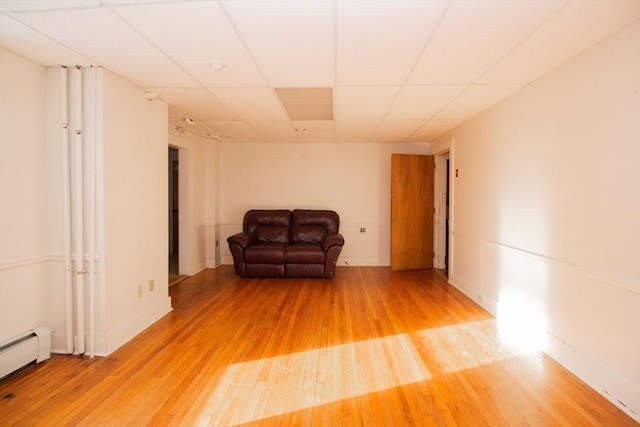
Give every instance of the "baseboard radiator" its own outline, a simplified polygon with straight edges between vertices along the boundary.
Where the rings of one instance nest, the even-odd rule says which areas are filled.
[[[24,334],[12,338],[4,342],[0,342],[0,379],[34,361],[39,363],[50,358],[52,338],[50,329],[42,327],[38,327]]]

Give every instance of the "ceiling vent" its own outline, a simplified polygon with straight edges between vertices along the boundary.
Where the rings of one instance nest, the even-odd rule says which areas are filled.
[[[292,120],[333,120],[333,92],[332,88],[274,88],[291,119]]]

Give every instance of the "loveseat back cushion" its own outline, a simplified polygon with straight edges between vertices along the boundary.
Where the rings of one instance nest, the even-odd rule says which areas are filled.
[[[264,243],[289,243],[289,230],[291,210],[250,210],[246,212],[243,221],[243,231],[248,234],[253,236],[257,242]]]
[[[339,231],[339,216],[335,211],[323,210],[307,210],[295,209],[291,215],[291,242],[296,243],[303,243],[320,244],[327,234],[336,233]]]

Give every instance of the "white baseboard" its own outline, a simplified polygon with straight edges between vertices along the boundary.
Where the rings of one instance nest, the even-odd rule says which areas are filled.
[[[66,354],[66,335],[62,334],[52,333],[52,353],[59,354]]]
[[[96,335],[94,345],[94,356],[107,356],[128,342],[172,310],[171,303],[171,299],[168,297],[111,331],[104,335]],[[62,334],[53,334],[52,339],[52,353],[62,354],[66,354],[66,335]],[[89,355],[89,337],[86,337],[86,354]]]
[[[495,317],[497,316],[498,308],[497,310],[498,303],[496,300],[479,292],[474,292],[474,288],[473,285],[462,278],[451,273],[447,282],[467,296]]]
[[[379,258],[357,257],[346,257],[340,256],[337,261],[337,266],[344,266],[348,267],[351,266],[379,266],[386,267],[390,266],[390,259]]]
[[[166,298],[113,330],[107,333],[104,348],[100,348],[100,346],[96,345],[96,353],[102,353],[109,355],[143,331],[172,310],[171,303],[171,298],[167,296]]]
[[[640,423],[640,388],[619,375],[617,373],[580,353],[556,337],[547,333],[547,346],[545,352],[565,368],[575,375],[636,421]]]
[[[543,351],[557,362],[624,412],[637,422],[640,422],[640,388],[607,367],[587,357],[557,338],[546,332],[546,347]],[[475,287],[469,282],[458,276],[451,274],[448,282],[493,315],[497,317],[497,301],[494,300],[474,291]]]

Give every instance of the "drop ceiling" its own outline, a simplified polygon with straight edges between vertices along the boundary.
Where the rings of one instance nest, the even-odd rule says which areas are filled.
[[[146,91],[155,92],[170,105],[170,123],[192,133],[224,141],[307,142],[430,142],[640,18],[640,0],[474,0],[375,1],[319,0],[310,1],[99,0],[0,0],[0,46],[45,65],[98,65],[119,74]],[[332,89],[332,120],[292,120],[276,89]],[[195,119],[195,125],[185,124],[184,117]],[[216,68],[211,67],[212,60],[224,65]]]

